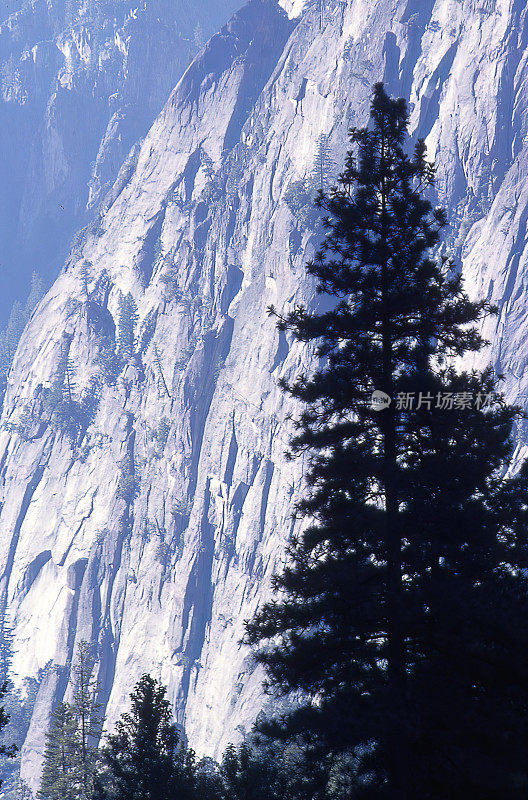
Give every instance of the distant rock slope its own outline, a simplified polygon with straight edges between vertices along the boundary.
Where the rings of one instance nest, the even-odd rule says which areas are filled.
[[[236,0],[57,0],[4,0],[0,5],[0,221],[0,322],[4,319],[15,297],[25,298],[31,272],[37,270],[50,284],[63,264],[73,234],[97,215],[97,206],[115,180],[118,170],[134,144],[147,132],[183,72],[207,38],[218,30],[242,3]]]
[[[82,637],[98,644],[101,697],[111,726],[136,678],[146,669],[161,677],[193,747],[214,756],[250,725],[261,704],[260,677],[240,641],[244,621],[269,594],[270,577],[280,563],[293,526],[289,513],[302,488],[302,462],[287,463],[283,456],[290,433],[289,407],[276,382],[309,364],[312,355],[278,331],[265,313],[269,303],[286,310],[296,302],[317,302],[303,267],[321,233],[308,199],[316,186],[312,170],[317,144],[324,140],[330,172],[342,162],[348,126],[367,121],[371,84],[384,77],[391,92],[411,98],[413,132],[426,138],[438,165],[438,192],[453,221],[448,243],[462,258],[470,291],[494,298],[502,312],[489,331],[494,362],[505,374],[510,398],[524,395],[526,355],[527,77],[526,11],[523,2],[484,0],[355,0],[286,6],[291,18],[271,0],[251,0],[209,44],[184,75],[138,150],[124,166],[96,221],[79,236],[63,272],[30,320],[11,371],[0,433],[1,527],[1,599],[15,628],[17,674],[30,675],[52,662],[40,690],[24,753],[23,775],[34,785],[38,778],[45,725],[52,703],[66,693],[72,655]],[[114,339],[126,340],[120,298],[130,293],[138,309],[134,349],[116,366]],[[51,413],[58,396],[62,397],[61,413]]]

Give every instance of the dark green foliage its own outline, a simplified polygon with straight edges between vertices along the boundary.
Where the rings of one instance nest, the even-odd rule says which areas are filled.
[[[101,397],[101,383],[99,377],[91,376],[87,384],[81,391],[79,406],[79,412],[83,421],[83,425],[85,428],[94,421],[99,405]]]
[[[300,707],[263,727],[269,734],[293,741],[311,737],[326,753],[342,753],[354,762],[354,788],[347,797],[417,800],[524,799],[528,785],[528,629],[527,466],[514,478],[504,477],[512,451],[511,427],[516,413],[499,398],[485,410],[481,397],[497,392],[491,371],[458,374],[446,365],[451,357],[482,349],[483,342],[473,324],[492,309],[484,302],[470,303],[450,262],[431,258],[446,220],[443,211],[433,210],[426,196],[435,174],[419,141],[411,158],[403,150],[407,139],[407,112],[404,100],[393,101],[378,84],[373,97],[371,127],[351,132],[352,148],[337,187],[317,202],[327,213],[325,242],[306,270],[318,280],[319,290],[334,300],[330,310],[315,314],[299,306],[279,323],[302,342],[318,342],[319,368],[283,388],[304,405],[291,453],[309,452],[308,493],[297,510],[309,520],[304,533],[291,541],[289,564],[275,582],[282,598],[265,606],[248,627],[248,642],[265,644],[258,656],[276,690],[303,698]],[[436,407],[435,398],[447,395],[472,398],[468,407]],[[383,411],[370,406],[373,390],[385,392],[392,401]],[[432,401],[410,410],[401,399],[421,393]]]
[[[210,758],[206,757],[199,762],[196,766],[194,781],[194,798],[201,800],[227,800],[222,782],[219,765]]]
[[[219,769],[220,787],[215,789],[226,800],[348,800],[351,796],[351,778],[355,775],[356,765],[355,760],[342,756],[334,756],[307,742],[302,745],[271,740],[257,736],[253,736],[237,747],[229,745],[225,752]]]
[[[92,796],[94,778],[97,760],[97,746],[102,732],[102,720],[100,712],[100,705],[97,701],[98,687],[93,676],[95,661],[94,648],[89,642],[82,640],[79,644],[76,661],[72,671],[73,695],[71,710],[77,726],[76,749],[76,771],[79,788],[78,800],[89,800]]]
[[[135,334],[138,317],[136,304],[131,294],[122,295],[119,303],[117,333],[118,331],[118,353],[124,361],[130,361],[135,359]]]
[[[108,736],[101,754],[101,771],[97,779],[95,798],[103,800],[192,800],[196,768],[194,754],[184,746],[180,734],[172,720],[170,705],[165,696],[167,691],[156,680],[145,674],[137,684],[131,696],[131,712],[122,715],[116,726],[116,732]]]
[[[93,795],[93,783],[98,757],[97,745],[101,735],[102,721],[97,696],[98,688],[93,677],[95,662],[93,648],[87,641],[80,642],[72,671],[73,699],[71,703],[59,703],[52,713],[51,724],[46,736],[46,747],[40,788],[37,797],[46,800],[91,800]]]
[[[193,751],[187,748],[172,720],[170,707],[165,697],[165,688],[146,674],[140,680],[131,696],[132,706],[131,713],[123,715],[102,750],[98,773],[95,784],[94,800],[209,800],[346,800],[350,784],[349,776],[355,766],[343,758],[324,755],[315,747],[286,744],[256,736],[238,746],[229,745],[220,765],[208,757],[196,763]],[[189,665],[189,659],[182,655],[180,663]]]
[[[278,800],[283,797],[291,800],[318,799],[324,796],[322,792],[317,792],[317,787],[303,769],[305,765],[300,750],[293,748],[282,748],[277,745],[257,748],[247,743],[244,743],[237,748],[231,745],[225,751],[221,765],[222,784],[227,797],[236,800]]]
[[[15,789],[15,795],[6,795],[6,800],[34,800],[34,796],[29,786],[23,781],[20,779]]]
[[[78,744],[78,723],[70,706],[64,703],[59,703],[52,713],[50,728],[46,735],[46,744],[40,788],[37,794],[38,800],[79,800],[79,790],[77,762]]]

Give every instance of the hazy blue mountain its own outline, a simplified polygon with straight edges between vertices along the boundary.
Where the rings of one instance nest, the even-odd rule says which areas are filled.
[[[4,322],[15,299],[26,300],[31,273],[37,271],[49,286],[66,258],[73,234],[96,216],[98,203],[114,181],[118,171],[132,146],[144,136],[194,55],[241,3],[235,0],[31,0],[2,0],[0,7],[0,259],[0,324]]]

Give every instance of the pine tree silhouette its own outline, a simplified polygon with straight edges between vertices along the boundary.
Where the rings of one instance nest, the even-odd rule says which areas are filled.
[[[306,270],[318,279],[319,291],[335,299],[331,310],[317,314],[298,306],[278,324],[303,342],[318,341],[319,368],[282,387],[304,405],[291,454],[310,453],[308,492],[297,511],[308,518],[307,528],[290,546],[290,562],[275,582],[281,598],[266,605],[247,627],[247,641],[264,645],[258,654],[274,690],[304,697],[301,707],[266,727],[269,733],[281,737],[313,736],[329,751],[353,753],[357,764],[353,797],[398,800],[526,797],[528,782],[528,696],[527,467],[515,478],[504,477],[512,451],[511,427],[517,411],[503,404],[491,371],[458,373],[448,364],[451,357],[482,349],[483,342],[473,324],[492,309],[484,302],[470,303],[452,263],[431,258],[447,218],[426,199],[435,174],[419,141],[411,158],[405,151],[408,118],[405,101],[389,99],[380,83],[375,87],[369,128],[351,131],[352,148],[337,187],[317,202],[327,213],[325,242]]]
[[[99,800],[177,800],[194,800],[195,764],[194,753],[186,748],[172,719],[170,705],[166,698],[166,689],[148,675],[143,675],[131,696],[131,713],[122,715],[116,726],[116,733],[109,735],[102,751],[102,768],[96,782],[95,797]]]

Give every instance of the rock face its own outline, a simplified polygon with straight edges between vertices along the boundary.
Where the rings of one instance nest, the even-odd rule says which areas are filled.
[[[179,78],[202,45],[242,3],[237,0],[139,0],[33,0],[30,4],[17,0],[6,0],[0,4],[0,146],[3,156],[0,166],[0,320],[4,319],[16,297],[26,297],[29,277],[35,269],[51,284],[62,266],[74,233],[97,216],[99,202],[114,182],[121,165],[135,143],[146,134]]]
[[[178,717],[199,754],[217,755],[251,723],[262,704],[261,677],[240,641],[244,621],[269,594],[270,580],[292,532],[291,508],[302,489],[302,463],[283,459],[290,433],[289,404],[277,389],[277,378],[294,374],[311,362],[311,353],[278,332],[265,307],[318,302],[302,267],[321,233],[308,199],[317,182],[312,170],[315,151],[323,134],[329,171],[336,173],[345,151],[347,127],[367,121],[371,84],[383,78],[392,92],[410,98],[413,134],[425,137],[438,165],[438,194],[453,221],[448,242],[462,260],[471,293],[490,296],[502,309],[489,331],[493,362],[506,374],[509,397],[521,398],[526,382],[525,238],[528,213],[526,130],[528,55],[525,4],[516,0],[375,0],[285,5],[287,13],[271,0],[251,0],[208,45],[183,76],[144,141],[122,168],[95,221],[79,237],[58,280],[36,310],[20,344],[9,379],[0,435],[1,522],[1,600],[15,628],[15,672],[22,678],[50,665],[42,683],[23,754],[23,776],[34,787],[38,781],[45,725],[52,703],[67,694],[71,659],[81,638],[97,643],[101,698],[110,728],[138,675],[147,670],[165,682]]]

